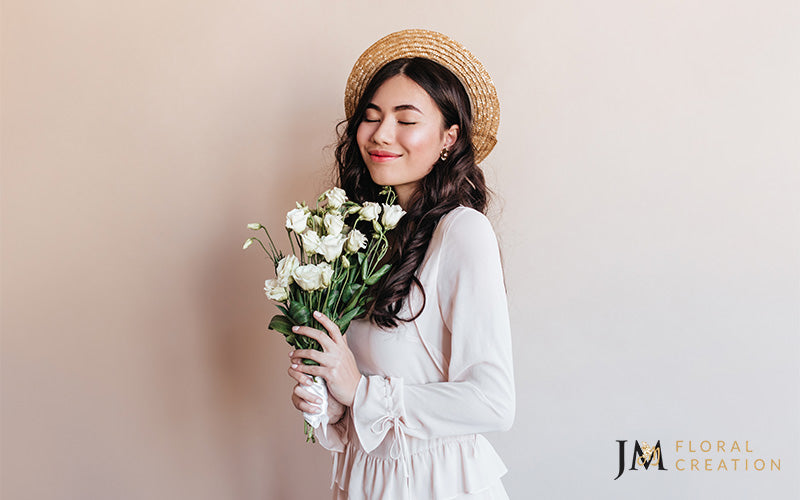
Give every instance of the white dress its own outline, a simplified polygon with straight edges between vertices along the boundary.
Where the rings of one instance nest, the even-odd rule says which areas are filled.
[[[315,432],[322,446],[334,452],[333,499],[437,499],[508,498],[499,478],[508,470],[482,432],[508,430],[513,422],[515,405],[510,328],[502,270],[496,237],[488,219],[475,209],[460,206],[444,216],[435,228],[429,248],[417,274],[425,289],[426,305],[416,321],[400,323],[398,327],[387,332],[364,320],[353,321],[346,335],[362,376],[352,406],[339,422]],[[414,286],[400,317],[420,309],[423,295]]]

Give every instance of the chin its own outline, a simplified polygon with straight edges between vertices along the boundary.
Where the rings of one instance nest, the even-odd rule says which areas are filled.
[[[393,178],[393,176],[384,172],[380,172],[373,169],[368,169],[371,178],[374,183],[380,186],[393,185],[397,182],[397,179]]]

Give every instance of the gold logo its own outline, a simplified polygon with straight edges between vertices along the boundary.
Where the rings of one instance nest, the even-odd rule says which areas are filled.
[[[660,447],[652,448],[648,443],[643,441],[642,444],[642,454],[638,456],[636,461],[639,466],[643,466],[647,463],[656,462],[657,464],[660,460]]]

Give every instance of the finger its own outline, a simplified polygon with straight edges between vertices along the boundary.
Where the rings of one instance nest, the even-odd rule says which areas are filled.
[[[323,350],[327,350],[333,347],[333,342],[329,336],[324,332],[305,326],[292,326],[292,331],[311,338],[315,340],[322,346]]]
[[[288,375],[300,384],[304,385],[309,386],[313,384],[311,378],[300,372],[290,367],[288,370]]]
[[[297,364],[292,366],[292,368],[298,371],[311,376],[322,376],[324,372],[324,368],[320,366],[312,365]]]
[[[326,361],[328,361],[328,356],[323,352],[312,349],[303,349],[299,350],[296,350],[292,359],[293,364],[298,364],[302,363],[302,359],[308,359],[316,362],[320,364],[325,364]],[[293,365],[292,368],[296,368]]]
[[[338,343],[342,339],[342,335],[338,326],[332,320],[322,313],[316,310],[313,314],[315,318],[329,333],[330,337],[333,341]]]
[[[312,393],[304,387],[300,385],[296,385],[293,390],[294,394],[311,404],[319,405],[323,402],[318,396]]]
[[[292,402],[295,407],[296,408],[301,411],[312,414],[319,413],[321,410],[321,408],[308,402],[300,397],[292,393]]]

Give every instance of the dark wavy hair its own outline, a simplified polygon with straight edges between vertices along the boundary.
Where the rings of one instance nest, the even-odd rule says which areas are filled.
[[[417,190],[404,208],[407,212],[396,229],[391,232],[391,247],[386,260],[392,264],[391,271],[375,286],[371,306],[367,314],[374,323],[385,328],[396,327],[399,321],[411,321],[418,317],[422,309],[410,318],[399,318],[399,314],[412,286],[418,286],[422,292],[424,308],[425,291],[415,274],[422,262],[437,224],[443,215],[461,205],[485,212],[489,195],[483,174],[476,163],[472,140],[472,116],[469,97],[459,79],[445,67],[429,59],[415,57],[393,60],[382,67],[369,82],[351,118],[340,123],[339,141],[335,151],[339,184],[354,202],[378,201],[381,187],[373,182],[361,155],[356,138],[358,128],[375,93],[384,82],[397,75],[405,75],[424,89],[433,100],[443,116],[443,130],[458,124],[459,133],[445,161],[438,160],[429,174],[422,179]]]

